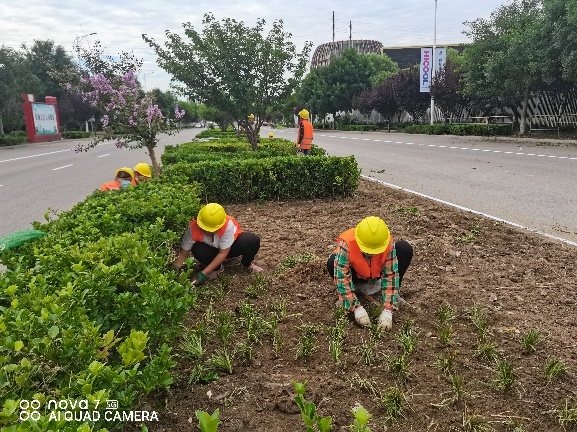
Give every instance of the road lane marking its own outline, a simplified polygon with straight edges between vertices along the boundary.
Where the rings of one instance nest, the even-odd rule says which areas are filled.
[[[453,207],[489,218],[519,228],[524,229],[537,234],[577,247],[577,242],[552,235],[536,229],[532,228],[513,222],[494,216],[475,210],[447,201],[427,195],[417,191],[415,191],[377,179],[361,174],[361,177],[390,187],[429,199],[433,201],[448,205]]]
[[[109,154],[103,154],[105,155],[96,156],[99,158],[111,155]]]
[[[69,165],[62,166],[57,168],[51,169],[54,171],[58,170],[72,166],[73,166],[73,164],[69,164]]]
[[[36,157],[53,154],[69,151],[71,151],[71,149],[66,149],[64,150],[63,150],[33,155],[21,157],[10,159],[5,160],[1,160],[0,163],[14,161],[19,160]]]

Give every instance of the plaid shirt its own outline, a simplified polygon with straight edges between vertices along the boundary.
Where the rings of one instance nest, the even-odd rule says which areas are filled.
[[[338,246],[334,262],[334,281],[337,287],[338,296],[346,310],[350,311],[354,311],[360,304],[355,294],[350,263],[350,256],[347,241],[341,240]],[[393,247],[386,258],[380,277],[380,282],[383,308],[390,310],[398,310],[399,287],[398,264],[395,247]],[[378,283],[379,279],[366,279],[369,284]],[[370,258],[365,257],[370,268]]]

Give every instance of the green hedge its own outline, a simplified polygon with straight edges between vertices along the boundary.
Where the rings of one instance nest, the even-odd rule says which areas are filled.
[[[323,157],[319,156],[297,157],[288,156],[259,159],[242,159],[201,161],[197,163],[189,163],[181,162],[164,168],[164,181],[181,182],[197,182],[202,185],[202,195],[206,200],[227,203],[235,203],[256,200],[300,199],[349,196],[357,189],[360,172],[354,157]]]
[[[343,125],[339,128],[343,131],[374,131],[378,130],[378,126],[376,125]]]
[[[89,138],[92,134],[90,132],[82,131],[63,131],[62,134],[62,138],[69,139]]]
[[[47,235],[16,250],[2,252],[2,260],[9,268],[0,274],[0,311],[0,401],[0,425],[6,426],[3,431],[31,430],[88,431],[106,427],[110,430],[122,426],[114,422],[97,421],[92,429],[81,422],[49,419],[45,406],[40,407],[41,420],[33,425],[27,420],[17,425],[20,399],[83,400],[118,400],[120,410],[129,410],[140,397],[154,390],[167,388],[173,382],[169,371],[175,364],[171,357],[171,348],[186,313],[195,302],[186,273],[179,275],[163,270],[174,245],[200,206],[195,187],[155,181],[116,191],[96,192],[54,221],[34,227],[46,231]]]
[[[512,135],[512,128],[510,124],[464,124],[460,125],[452,124],[435,124],[433,125],[412,125],[404,127],[403,132],[407,133],[422,134],[441,135],[445,134],[456,135],[494,136],[501,135]]]
[[[9,146],[21,144],[27,142],[28,140],[27,136],[11,135],[10,133],[9,135],[5,135],[0,137],[0,146]]]
[[[201,132],[196,135],[197,138],[226,138],[224,137],[236,138],[236,132],[230,128],[226,131],[222,131],[219,129],[207,129]]]
[[[243,159],[259,159],[269,157],[279,156],[296,155],[296,147],[293,141],[278,138],[262,140],[258,146],[257,151],[252,151],[249,144],[235,138],[225,138],[219,140],[208,142],[192,142],[174,146],[166,146],[161,158],[163,166],[180,162],[185,162],[194,163],[203,160],[210,160],[236,158]],[[311,155],[316,156],[322,156],[326,155],[326,150],[313,145],[311,149]]]

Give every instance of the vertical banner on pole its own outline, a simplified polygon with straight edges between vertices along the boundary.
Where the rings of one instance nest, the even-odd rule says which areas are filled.
[[[446,48],[437,48],[435,54],[434,58],[435,64],[435,75],[443,69],[446,63],[446,59],[447,54],[446,52]]]
[[[420,92],[430,92],[431,67],[432,55],[432,48],[421,48],[420,76]]]

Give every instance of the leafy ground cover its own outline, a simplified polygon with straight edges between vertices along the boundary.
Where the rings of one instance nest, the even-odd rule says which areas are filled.
[[[372,416],[365,425],[373,431],[557,431],[574,428],[577,420],[577,325],[575,320],[576,248],[371,182],[363,179],[355,196],[341,200],[323,199],[226,205],[226,210],[240,221],[242,228],[259,234],[262,246],[255,262],[266,269],[264,275],[247,274],[235,260],[225,265],[227,271],[198,292],[198,306],[188,314],[175,351],[177,364],[171,389],[148,399],[142,406],[162,408],[159,421],[146,424],[150,431],[198,430],[195,411],[219,412],[219,431],[306,431],[292,381],[306,384],[305,400],[315,403],[317,415],[332,418],[333,431],[348,430],[355,419],[350,409],[361,404]],[[394,316],[393,332],[382,335],[370,329],[361,329],[335,309],[336,293],[326,273],[326,261],[339,234],[368,215],[379,215],[387,221],[395,239],[406,239],[415,247],[415,255],[400,290],[405,302]],[[375,320],[377,310],[368,299],[361,299]],[[141,425],[131,424],[125,430],[141,430]]]

